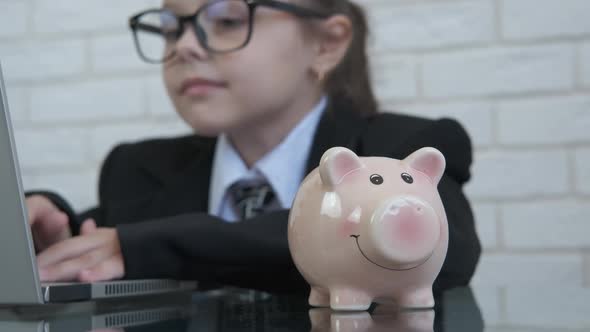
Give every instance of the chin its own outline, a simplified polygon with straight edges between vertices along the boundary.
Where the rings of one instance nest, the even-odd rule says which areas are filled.
[[[221,112],[204,114],[199,112],[189,111],[189,112],[181,114],[181,116],[184,120],[197,134],[202,136],[213,137],[217,136],[222,133],[227,132],[231,127],[231,121],[227,121],[221,116]]]

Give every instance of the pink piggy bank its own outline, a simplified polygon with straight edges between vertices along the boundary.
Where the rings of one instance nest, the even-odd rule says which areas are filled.
[[[422,148],[403,160],[380,157],[359,157],[347,148],[335,147],[325,152],[318,167],[305,178],[298,191],[290,213],[288,234],[289,246],[295,264],[311,287],[309,304],[313,306],[328,306],[336,310],[367,310],[372,302],[393,301],[401,307],[422,308],[435,306],[431,287],[445,260],[448,244],[448,226],[445,212],[437,187],[445,168],[445,159],[441,152],[433,148]]]

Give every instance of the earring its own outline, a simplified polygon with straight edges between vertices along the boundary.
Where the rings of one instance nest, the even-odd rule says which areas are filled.
[[[314,74],[318,82],[322,82],[324,80],[325,76],[324,72],[321,70],[314,70]]]

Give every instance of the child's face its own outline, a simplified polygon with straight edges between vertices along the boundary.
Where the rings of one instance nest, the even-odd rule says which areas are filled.
[[[282,115],[301,104],[301,100],[316,98],[320,91],[319,85],[315,83],[311,71],[316,46],[309,34],[305,34],[301,21],[293,15],[264,7],[258,7],[254,16],[252,36],[249,43],[242,49],[233,52],[220,54],[206,52],[199,43],[192,28],[186,29],[183,35],[173,46],[175,55],[164,63],[163,70],[165,83],[169,94],[177,110],[183,119],[201,135],[212,135],[255,127]],[[165,0],[164,5],[178,15],[191,15],[207,0]]]

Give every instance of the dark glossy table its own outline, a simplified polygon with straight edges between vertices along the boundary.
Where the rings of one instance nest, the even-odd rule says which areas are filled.
[[[367,312],[335,312],[326,308],[309,308],[306,297],[289,295],[274,295],[247,290],[229,289],[163,296],[143,297],[116,300],[35,307],[0,307],[0,331],[30,332],[133,331],[306,331],[402,331],[421,332],[444,331],[503,331],[590,331],[590,289],[574,288],[560,290],[549,287],[536,287],[528,290],[520,288],[499,288],[483,289],[459,288],[448,291],[437,297],[437,306],[432,310],[404,310],[391,305],[373,305]]]

